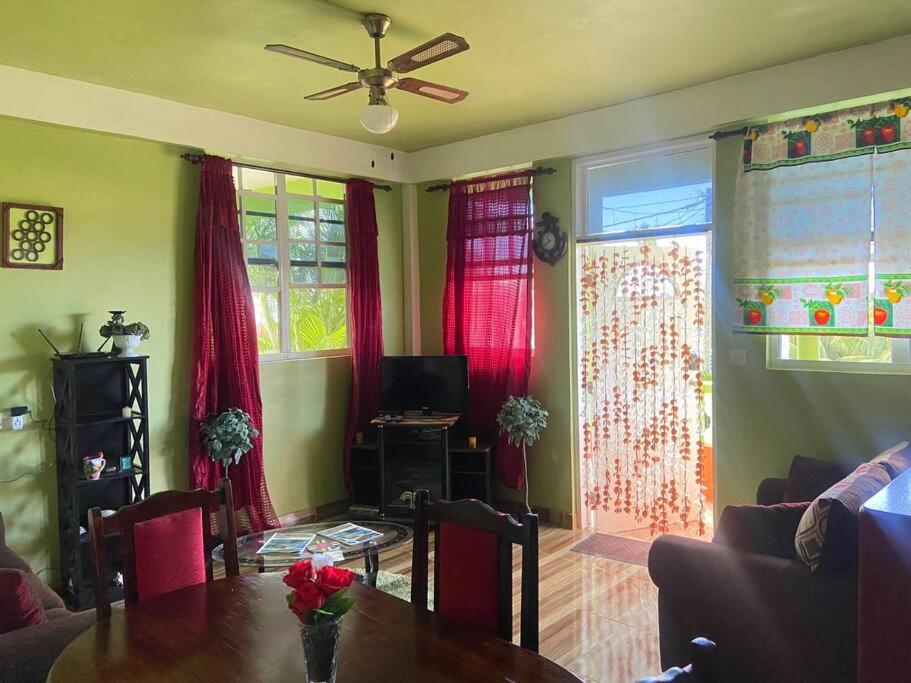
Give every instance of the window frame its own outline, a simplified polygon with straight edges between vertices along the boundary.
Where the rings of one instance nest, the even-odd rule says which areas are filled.
[[[348,265],[349,249],[346,212],[345,219],[345,242],[338,242],[321,239],[321,222],[320,207],[327,204],[345,206],[345,199],[325,197],[318,194],[317,180],[307,175],[285,172],[269,171],[274,176],[275,194],[263,193],[243,188],[243,172],[246,167],[235,164],[235,189],[245,267],[248,266],[247,245],[278,245],[278,286],[250,285],[253,293],[266,292],[278,294],[280,349],[276,352],[259,353],[259,360],[265,362],[351,356],[351,352]],[[291,351],[291,317],[290,292],[295,289],[341,289],[345,291],[346,347],[311,351]],[[277,241],[246,239],[246,198],[275,200]],[[313,202],[314,240],[291,239],[290,233],[289,200],[300,200]],[[312,265],[317,271],[317,283],[294,283],[291,277],[291,268],[302,264],[311,268],[310,262],[292,263],[290,252],[292,244],[314,244],[316,261]],[[346,251],[345,269],[346,275],[345,284],[321,283],[323,266],[322,249],[324,247],[343,246]],[[311,181],[312,194],[288,192],[286,182],[288,176],[307,179]],[[344,187],[344,180],[338,183]]]

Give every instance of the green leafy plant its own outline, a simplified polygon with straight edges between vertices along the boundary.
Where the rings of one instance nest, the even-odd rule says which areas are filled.
[[[142,340],[147,340],[150,335],[150,330],[144,323],[138,322],[127,324],[114,322],[110,322],[103,325],[99,330],[100,337],[109,338],[115,336],[120,336],[139,335]]]
[[[253,439],[259,436],[259,432],[254,425],[251,417],[245,412],[236,408],[230,408],[220,413],[212,416],[200,425],[200,431],[203,443],[213,461],[222,461],[227,478],[230,463],[238,464],[243,455],[250,451],[253,447]]]
[[[497,421],[500,433],[506,434],[509,442],[522,448],[523,460],[523,470],[525,474],[525,502],[527,510],[531,511],[528,500],[527,447],[532,445],[539,439],[541,431],[547,427],[548,411],[536,400],[530,396],[520,397],[510,396],[497,414]]]

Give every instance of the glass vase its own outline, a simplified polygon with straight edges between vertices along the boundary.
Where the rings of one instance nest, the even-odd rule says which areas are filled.
[[[300,632],[306,663],[308,683],[334,683],[341,641],[342,623],[343,616],[332,620],[321,621],[314,625],[300,624]]]

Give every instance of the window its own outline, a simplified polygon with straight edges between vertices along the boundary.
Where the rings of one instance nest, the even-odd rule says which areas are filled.
[[[911,374],[911,340],[904,338],[889,338],[878,336],[861,337],[835,336],[778,335],[768,337],[768,367],[774,369],[897,374]]]
[[[344,196],[345,184],[236,166],[234,170],[240,224],[256,316],[259,351],[264,358],[288,358],[333,355],[348,351],[347,260]]]

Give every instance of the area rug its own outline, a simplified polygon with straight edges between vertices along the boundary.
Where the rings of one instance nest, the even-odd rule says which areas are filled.
[[[381,591],[407,602],[411,602],[411,580],[410,576],[397,574],[380,570],[377,574],[376,588]],[[431,610],[433,605],[432,594],[433,588],[431,583],[428,587],[428,605]],[[365,573],[364,569],[357,568],[352,570],[357,574],[363,577]]]
[[[578,553],[602,557],[613,560],[647,567],[648,555],[651,543],[644,541],[594,532],[570,549]]]

